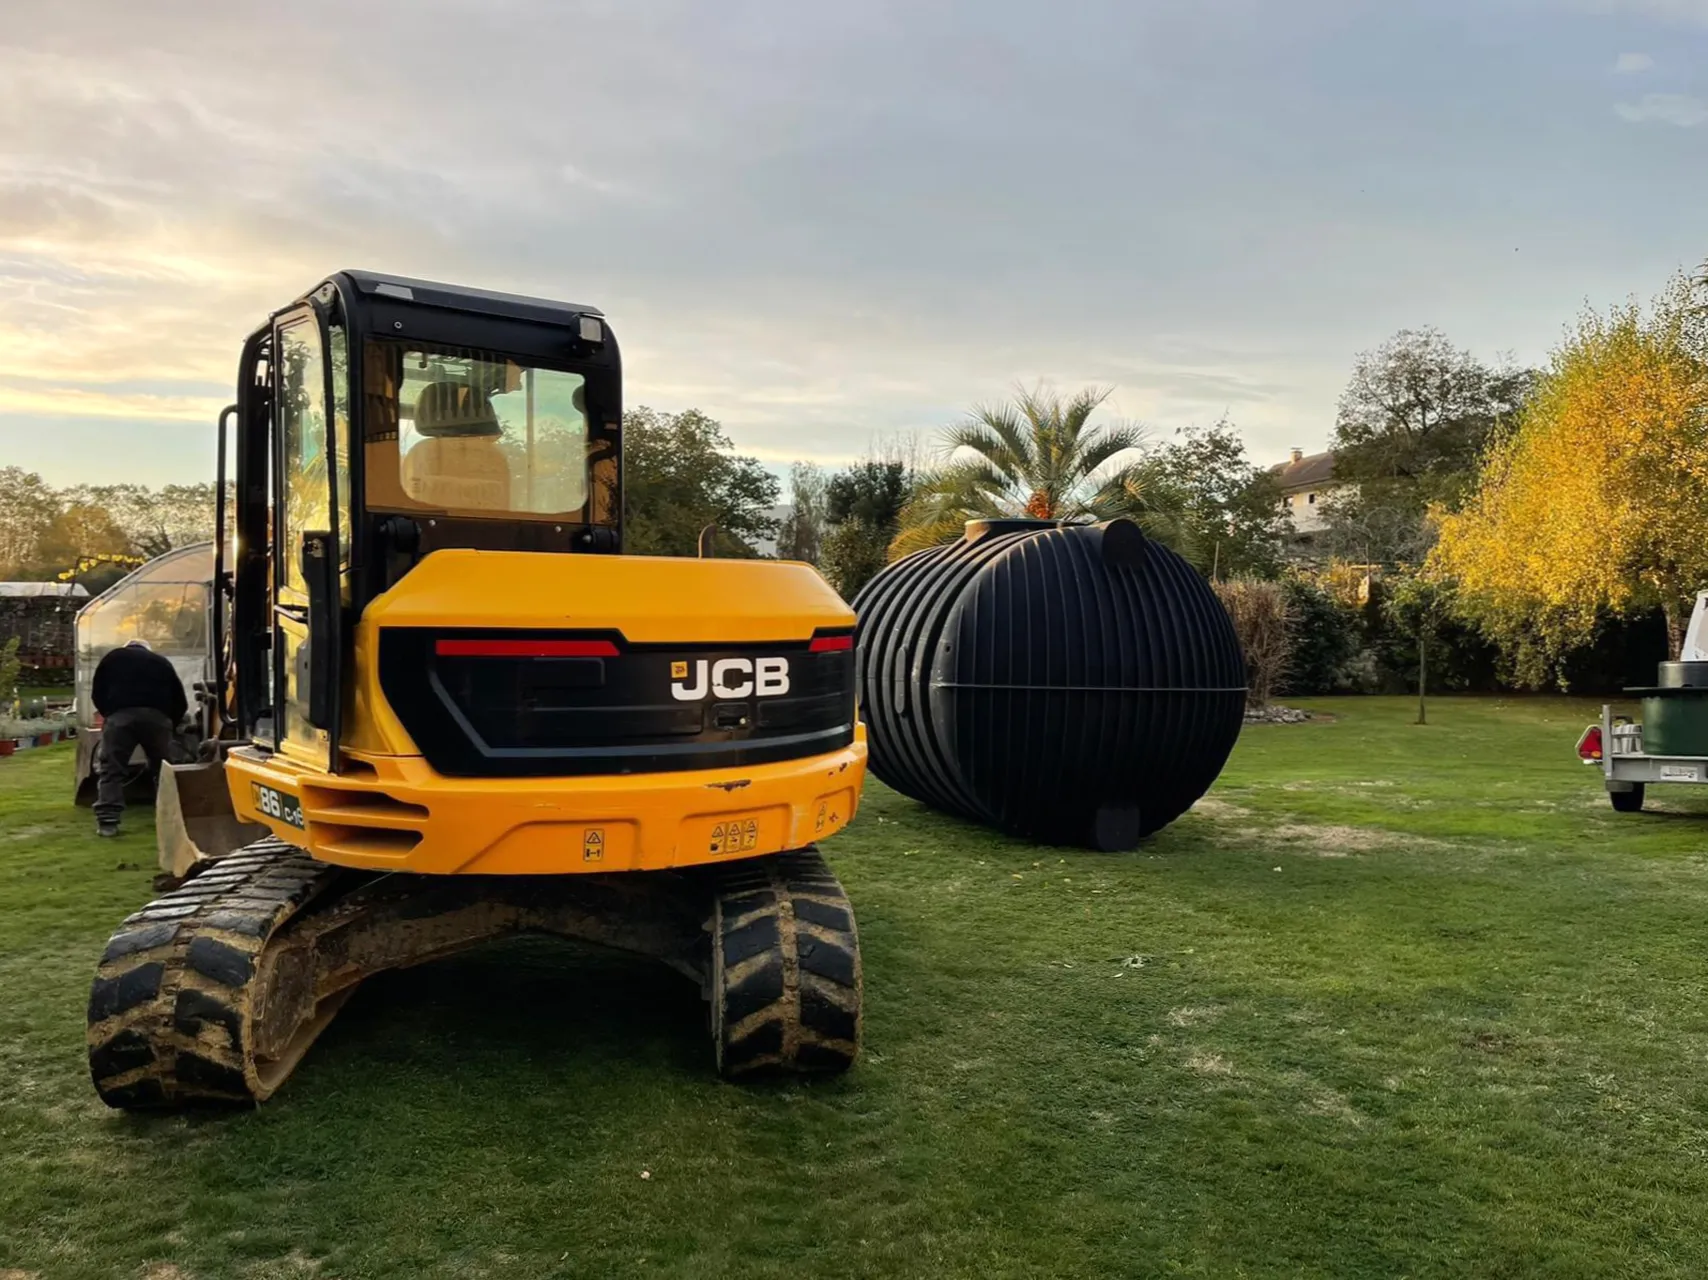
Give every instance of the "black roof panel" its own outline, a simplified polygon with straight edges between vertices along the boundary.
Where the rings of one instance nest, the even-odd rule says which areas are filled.
[[[558,324],[571,323],[579,316],[603,316],[602,312],[595,307],[416,279],[409,277],[362,270],[347,270],[342,272],[362,294],[393,297],[423,305]]]

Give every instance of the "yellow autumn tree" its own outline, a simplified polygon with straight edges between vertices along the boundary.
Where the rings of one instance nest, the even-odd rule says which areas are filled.
[[[1459,610],[1519,659],[1521,675],[1535,679],[1567,650],[1588,640],[1599,619],[1657,607],[1664,609],[1675,653],[1696,591],[1708,588],[1708,342],[1704,342],[1705,315],[1692,282],[1680,276],[1647,311],[1633,303],[1604,314],[1587,312],[1568,333],[1513,434],[1489,450],[1473,496],[1458,514],[1435,513],[1441,533],[1428,567],[1456,582]]]

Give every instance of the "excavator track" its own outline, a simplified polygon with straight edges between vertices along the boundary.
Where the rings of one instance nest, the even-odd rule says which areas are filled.
[[[558,934],[652,957],[698,982],[709,999],[717,1068],[726,1077],[772,1072],[824,1074],[846,1070],[857,1056],[860,1033],[861,966],[852,910],[838,882],[815,848],[728,864],[706,872],[524,877],[369,875],[321,863],[271,836],[216,862],[126,919],[108,943],[91,990],[87,1024],[91,1074],[101,1098],[116,1109],[147,1110],[202,1104],[257,1104],[275,1093],[349,995],[369,976],[446,956],[490,939],[527,932]]]
[[[725,867],[719,877],[711,926],[712,948],[709,988],[718,1070],[727,1078],[767,1072],[827,1074],[848,1070],[858,1054],[862,1017],[862,968],[853,911],[842,887],[815,847]]]
[[[268,939],[344,873],[339,868],[317,862],[291,846],[270,837],[242,849],[127,918],[108,942],[91,989],[88,1011],[89,1062],[97,1092],[112,1107],[130,1109],[168,1108],[194,1102],[243,1104],[261,1102],[275,1090],[335,1011],[336,1000],[317,1016],[283,1027],[271,1025],[267,996],[293,981],[288,965],[262,965]]]

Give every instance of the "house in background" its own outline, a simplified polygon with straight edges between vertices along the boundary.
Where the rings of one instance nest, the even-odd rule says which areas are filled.
[[[1300,448],[1294,448],[1288,461],[1274,465],[1269,469],[1282,492],[1284,506],[1291,520],[1295,538],[1308,545],[1312,536],[1327,526],[1320,505],[1336,485],[1333,478],[1334,454],[1330,451],[1307,455]]]
[[[1294,561],[1317,569],[1321,583],[1349,604],[1363,604],[1369,600],[1372,584],[1382,577],[1381,565],[1326,561],[1317,548],[1318,535],[1328,526],[1323,504],[1334,492],[1347,490],[1347,485],[1333,478],[1335,456],[1331,450],[1307,456],[1301,449],[1293,448],[1289,460],[1269,468],[1281,491],[1283,504],[1292,526],[1285,553]]]

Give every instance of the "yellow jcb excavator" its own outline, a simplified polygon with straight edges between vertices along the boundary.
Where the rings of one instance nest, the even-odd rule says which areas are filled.
[[[90,1067],[99,1096],[116,1108],[267,1099],[363,978],[517,931],[547,931],[657,957],[703,986],[718,1069],[840,1072],[856,1058],[861,1028],[861,967],[853,911],[813,844],[846,826],[859,801],[867,748],[855,711],[851,611],[813,569],[800,563],[623,556],[621,364],[611,327],[595,308],[347,270],[272,315],[243,345],[236,402],[221,418],[215,645],[224,675],[208,693],[222,719],[213,762],[170,771],[163,782],[161,851],[178,885],[122,922],[102,955],[87,1009]],[[239,848],[197,846],[220,833],[248,832]],[[235,497],[226,503],[229,440]]]

